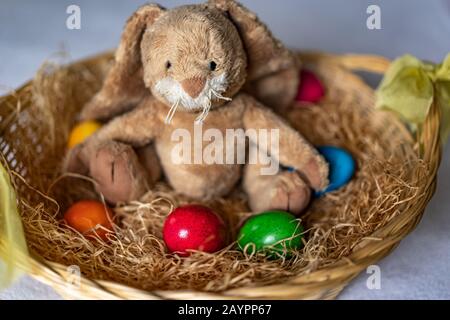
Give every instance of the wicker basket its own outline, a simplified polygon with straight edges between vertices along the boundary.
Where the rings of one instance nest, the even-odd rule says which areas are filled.
[[[420,186],[423,196],[407,200],[402,207],[402,212],[386,225],[380,228],[372,235],[382,241],[365,241],[356,246],[349,255],[324,268],[319,269],[311,273],[293,278],[285,282],[274,285],[239,288],[217,293],[190,291],[155,291],[149,292],[106,281],[98,281],[82,277],[80,287],[67,281],[70,276],[65,265],[44,260],[33,252],[28,256],[19,256],[17,262],[19,267],[38,280],[52,287],[65,298],[89,299],[245,299],[333,299],[355,277],[368,266],[375,263],[390,253],[406,235],[415,228],[435,190],[437,171],[441,157],[439,137],[440,115],[437,107],[433,106],[431,111],[420,134],[414,139],[396,117],[383,117],[384,123],[379,125],[395,132],[395,143],[400,141],[408,145],[428,167],[429,173]],[[339,56],[317,53],[300,54],[302,61],[313,67],[324,77],[333,78],[342,89],[359,100],[360,109],[354,112],[373,113],[374,98],[373,91],[356,75],[351,72],[358,70],[381,74],[389,67],[389,61],[381,57],[361,55],[347,55]],[[5,167],[25,175],[27,170],[42,170],[45,174],[45,168],[36,168],[34,163],[30,162],[25,163],[20,161],[22,152],[31,140],[24,140],[14,132],[20,115],[27,113],[31,81],[10,95],[0,99],[0,127],[1,133],[0,148],[6,162]],[[113,55],[109,53],[77,63],[88,69],[106,68]],[[19,180],[15,184],[19,199],[26,197],[35,197]],[[27,180],[27,183],[39,189],[39,183]],[[16,106],[18,100],[23,101],[18,112]],[[43,201],[38,197],[27,201]]]

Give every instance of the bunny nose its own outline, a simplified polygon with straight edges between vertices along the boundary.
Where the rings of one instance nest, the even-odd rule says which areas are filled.
[[[199,77],[195,77],[195,78],[186,79],[181,82],[181,85],[185,92],[194,99],[197,98],[204,88],[206,82],[206,78]]]

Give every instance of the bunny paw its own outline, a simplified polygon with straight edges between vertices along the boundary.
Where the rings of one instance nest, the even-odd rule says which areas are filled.
[[[128,145],[116,142],[107,142],[98,148],[95,156],[90,159],[90,174],[97,183],[97,189],[110,203],[124,202],[137,199],[144,194],[148,188],[146,179],[147,174],[139,162],[138,158],[133,148]]]
[[[306,208],[310,200],[311,195],[311,191],[307,184],[304,182],[296,172],[283,172],[278,175],[273,177],[273,180],[258,193],[251,196],[250,203],[253,210],[259,212],[270,210],[281,210],[290,212],[294,214],[299,214]]]

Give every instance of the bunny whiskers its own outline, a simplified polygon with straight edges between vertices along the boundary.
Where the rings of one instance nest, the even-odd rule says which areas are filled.
[[[199,124],[203,122],[206,118],[211,108],[211,105],[212,97],[213,95],[216,99],[221,100],[228,101],[228,102],[232,101],[232,98],[226,97],[222,95],[222,94],[215,90],[210,85],[208,95],[208,101],[204,107],[202,108],[202,112],[196,120],[196,124]],[[219,90],[223,91],[223,88]]]
[[[165,120],[166,125],[171,123],[174,116],[179,105],[180,100],[179,99],[174,102],[176,103],[173,103],[169,111]]]
[[[212,94],[218,99],[224,100],[230,102],[232,101],[232,98],[226,97],[222,95],[218,92],[213,89],[211,89]]]
[[[202,111],[200,115],[196,118],[195,123],[197,124],[201,124],[206,118],[211,108],[211,100],[208,100],[204,107],[203,106]]]
[[[188,94],[187,94],[180,83],[171,77],[162,78],[155,86],[155,90],[165,98],[171,105],[170,109],[165,120],[165,124],[170,124],[176,112],[180,105],[185,109],[195,111],[199,110],[201,112],[194,122],[197,123],[202,123],[206,118],[212,106],[213,100],[217,100],[232,101],[232,99],[224,96],[223,95],[227,88],[227,81],[226,74],[225,73],[210,79],[206,83],[202,91],[197,98],[193,98]]]

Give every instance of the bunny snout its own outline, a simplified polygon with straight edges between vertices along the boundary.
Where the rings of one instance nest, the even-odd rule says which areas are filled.
[[[206,78],[202,77],[196,77],[192,78],[186,79],[180,82],[183,89],[190,97],[194,99],[198,97],[203,90],[205,86],[206,82]]]

